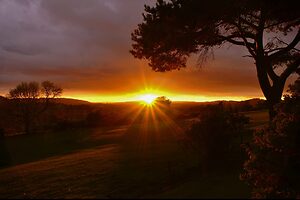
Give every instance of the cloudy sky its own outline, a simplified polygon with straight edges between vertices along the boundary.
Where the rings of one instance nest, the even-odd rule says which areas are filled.
[[[247,53],[242,49],[229,46],[215,51],[213,58],[200,68],[196,64],[196,56],[189,60],[188,68],[183,70],[163,73],[152,72],[146,61],[141,61],[133,58],[129,53],[131,46],[130,34],[142,20],[142,15],[144,4],[153,5],[155,1],[136,0],[17,0],[0,0],[0,95],[4,95],[17,84],[23,81],[37,81],[50,80],[64,87],[64,96],[85,99],[93,101],[114,101],[131,100],[139,92],[144,91],[161,95],[166,95],[176,100],[188,100],[231,99],[258,97],[263,97],[257,81],[253,60],[243,57]]]

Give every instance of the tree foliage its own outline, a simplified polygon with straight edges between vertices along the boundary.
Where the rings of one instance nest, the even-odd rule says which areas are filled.
[[[289,85],[289,87],[288,92],[291,94],[285,97],[287,98],[298,98],[300,95],[300,77],[299,75],[297,79],[294,83],[294,84]]]
[[[164,106],[170,106],[172,102],[171,101],[171,100],[164,96],[162,96],[155,98],[155,104],[156,104]]]
[[[225,1],[213,0],[208,1],[200,0],[174,0],[168,1],[158,0],[155,7],[145,6],[144,20],[132,34],[133,43],[131,52],[136,58],[148,60],[150,65],[154,71],[159,71],[163,72],[186,67],[186,63],[189,56],[196,52],[199,56],[200,60],[205,60],[207,56],[214,48],[218,48],[228,44],[244,47],[249,52],[248,56],[254,59],[256,67],[258,79],[262,90],[271,107],[280,101],[285,82],[288,77],[299,68],[300,60],[300,52],[297,45],[300,40],[300,13],[296,1],[290,0],[223,0]],[[283,67],[283,72],[280,74],[274,69],[278,67]]]
[[[278,114],[266,128],[255,132],[253,140],[248,144],[244,146],[248,155],[248,159],[244,164],[244,170],[240,177],[253,187],[253,197],[260,198],[300,198],[300,170],[300,134],[300,93],[295,91],[294,88],[299,86],[299,79],[295,84],[290,86],[291,94],[290,96],[286,96],[284,101],[280,104],[277,107]]]

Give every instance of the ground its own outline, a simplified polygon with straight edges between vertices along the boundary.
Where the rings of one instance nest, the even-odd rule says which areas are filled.
[[[229,198],[250,198],[250,190],[247,185],[239,180],[239,175],[241,166],[237,165],[233,168],[222,166],[223,170],[204,176],[200,173],[195,156],[182,147],[176,138],[180,132],[180,127],[160,122],[155,124],[137,124],[130,126],[104,128],[95,129],[71,130],[66,132],[48,133],[36,135],[11,137],[5,140],[6,151],[11,159],[10,166],[0,169],[0,198],[148,198],[216,198],[220,197]],[[253,127],[260,126],[267,121],[265,111],[247,113],[252,118],[251,122]]]

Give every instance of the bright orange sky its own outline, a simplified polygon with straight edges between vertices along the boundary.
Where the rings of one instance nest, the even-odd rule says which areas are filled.
[[[131,43],[130,34],[142,20],[143,4],[153,5],[154,1],[130,0],[70,0],[14,1],[0,1],[0,95],[6,95],[8,91],[22,81],[38,81],[49,80],[60,85],[64,90],[64,97],[77,98],[95,102],[137,101],[142,94],[150,93],[154,95],[165,96],[174,101],[211,101],[220,99],[227,100],[240,100],[263,96],[259,87],[253,60],[243,57],[247,52],[243,49],[232,47],[225,47],[214,52],[214,59],[209,60],[201,68],[196,65],[197,55],[190,59],[187,68],[179,71],[160,73],[154,72],[147,66],[147,62],[135,59],[130,55]],[[294,79],[289,78],[287,85]]]
[[[152,72],[145,62],[132,59],[132,62],[136,62],[138,66],[133,66],[136,70],[126,74],[120,74],[111,76],[103,79],[99,85],[97,78],[94,83],[92,79],[85,83],[89,85],[89,89],[76,90],[72,90],[72,88],[78,88],[77,83],[66,83],[67,87],[64,94],[67,97],[83,99],[93,102],[108,102],[131,101],[138,100],[141,95],[150,94],[158,96],[166,96],[174,101],[200,101],[229,100],[243,100],[255,97],[262,97],[255,75],[255,71],[247,73],[241,73],[241,76],[235,76],[234,70],[238,73],[239,69],[231,69],[225,72],[218,65],[218,60],[213,60],[208,63],[204,67],[200,68],[192,64],[186,69],[178,71],[164,73]],[[246,80],[243,84],[242,79]],[[253,68],[249,67],[250,71]]]

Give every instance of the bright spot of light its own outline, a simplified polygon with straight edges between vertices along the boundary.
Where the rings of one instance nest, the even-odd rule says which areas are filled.
[[[151,94],[147,94],[140,96],[139,99],[140,100],[144,102],[145,104],[150,105],[154,103],[154,101],[157,97],[157,95]]]

